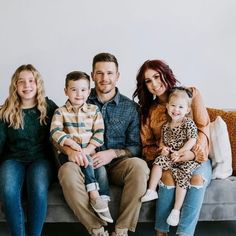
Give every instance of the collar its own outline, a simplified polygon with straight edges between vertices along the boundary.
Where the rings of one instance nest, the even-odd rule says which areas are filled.
[[[116,95],[109,101],[105,103],[110,103],[112,102],[116,104],[117,106],[119,103],[121,95],[118,88],[116,86]],[[101,103],[98,99],[98,98],[95,88],[94,88],[90,90],[92,91],[91,92],[89,98],[90,100],[94,100],[95,102],[95,100],[100,103]]]
[[[68,99],[65,104],[66,109],[70,112],[73,112],[71,111],[76,112],[80,111],[87,112],[88,110],[88,104],[86,103],[83,104],[82,107],[78,108],[75,108],[71,103],[69,99]]]

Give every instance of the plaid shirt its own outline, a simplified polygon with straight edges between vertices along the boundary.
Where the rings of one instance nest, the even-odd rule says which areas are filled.
[[[97,105],[102,113],[105,125],[104,144],[100,148],[100,150],[115,149],[126,149],[130,151],[133,156],[140,156],[141,152],[140,131],[140,118],[138,106],[136,103],[125,96],[120,94],[118,89],[116,87],[116,96],[112,100],[105,103],[104,104],[99,101],[96,94],[95,89],[92,89],[91,93],[87,102]]]
[[[104,130],[104,124],[103,120],[102,115],[97,106],[90,104],[85,103],[82,107],[77,110],[72,105],[68,99],[65,105],[57,109],[54,114],[51,124],[51,128],[50,131],[52,139],[57,143],[63,146],[64,140],[67,138],[71,138],[79,144],[83,148],[87,146],[90,143],[98,147],[102,145],[104,140],[103,138]]]

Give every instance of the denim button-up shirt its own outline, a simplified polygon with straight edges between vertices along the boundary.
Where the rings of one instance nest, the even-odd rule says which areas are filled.
[[[140,156],[141,152],[140,129],[140,117],[138,105],[133,101],[127,97],[119,93],[119,91],[116,87],[116,95],[112,100],[107,102],[103,104],[98,100],[95,89],[92,89],[91,93],[88,100],[89,103],[97,105],[102,113],[105,125],[104,145],[99,148],[99,150],[116,149],[126,149],[130,151],[133,156]]]

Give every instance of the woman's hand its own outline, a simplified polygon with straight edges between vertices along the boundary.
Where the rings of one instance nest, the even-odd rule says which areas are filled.
[[[192,160],[194,160],[195,156],[193,152],[189,150],[185,150],[187,151],[179,152],[174,152],[171,154],[171,158],[173,154],[173,159],[171,159],[175,162],[182,162],[180,161],[184,162]]]

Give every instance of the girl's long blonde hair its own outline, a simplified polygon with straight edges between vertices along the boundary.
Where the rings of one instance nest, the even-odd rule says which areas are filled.
[[[45,95],[44,84],[40,74],[33,65],[29,64],[25,65],[22,65],[18,68],[16,70],[11,79],[11,83],[9,89],[9,95],[2,106],[0,108],[0,119],[9,124],[9,127],[13,127],[15,129],[23,128],[24,127],[23,116],[21,105],[21,99],[17,92],[17,82],[19,78],[19,74],[23,71],[28,71],[32,72],[36,82],[37,90],[36,98],[37,108],[38,109],[40,113],[40,117],[39,117],[41,125],[46,124],[47,112],[47,104],[45,99]]]

